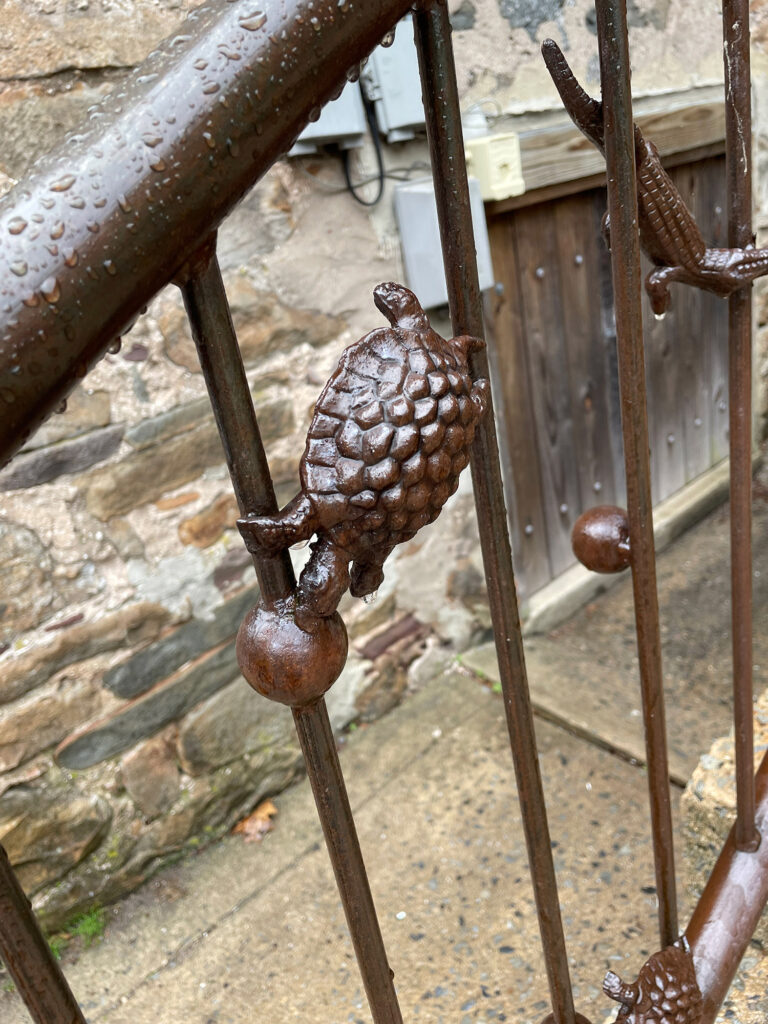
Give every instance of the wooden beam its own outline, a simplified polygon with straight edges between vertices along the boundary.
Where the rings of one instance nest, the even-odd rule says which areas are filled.
[[[495,214],[604,184],[604,162],[602,154],[568,121],[542,127],[525,128],[519,132],[523,175],[526,186],[526,194],[487,204],[488,214]],[[723,153],[725,128],[723,101],[712,97],[707,89],[706,98],[693,102],[683,94],[660,105],[659,98],[646,102],[646,110],[637,110],[637,119],[645,135],[657,145],[666,166]]]

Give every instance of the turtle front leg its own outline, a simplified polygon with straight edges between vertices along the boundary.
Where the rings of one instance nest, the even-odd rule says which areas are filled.
[[[327,536],[321,535],[312,545],[312,553],[300,576],[297,595],[296,622],[302,626],[302,617],[327,617],[333,614],[349,584],[349,555],[330,540]]]
[[[316,532],[318,525],[313,507],[305,493],[301,492],[277,514],[268,516],[249,516],[238,520],[238,527],[248,550],[254,554],[274,554],[296,543],[307,540]]]

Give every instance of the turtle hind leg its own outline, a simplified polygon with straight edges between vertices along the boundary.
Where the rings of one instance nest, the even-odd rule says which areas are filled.
[[[298,587],[296,619],[301,626],[301,615],[327,617],[333,614],[349,584],[349,555],[325,536],[321,537],[312,544],[312,553],[300,576]]]
[[[374,562],[354,562],[352,566],[350,592],[354,597],[362,598],[374,593],[380,586],[384,580],[383,565],[386,556]]]
[[[248,549],[253,553],[276,553],[296,543],[307,540],[316,532],[318,524],[315,512],[309,499],[302,490],[278,514],[265,516],[249,516],[238,520],[238,527]]]

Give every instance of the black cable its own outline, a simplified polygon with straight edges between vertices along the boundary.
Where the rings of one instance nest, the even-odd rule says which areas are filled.
[[[362,205],[368,207],[375,206],[383,196],[385,174],[382,148],[374,102],[366,96],[365,91],[361,86],[360,90],[368,125],[371,132],[374,147],[376,154],[378,169],[378,186],[376,196],[371,200],[367,200],[361,197],[356,190],[362,183],[352,184],[350,172],[350,151],[346,149],[341,151],[342,163],[345,181],[348,189],[355,200]]]

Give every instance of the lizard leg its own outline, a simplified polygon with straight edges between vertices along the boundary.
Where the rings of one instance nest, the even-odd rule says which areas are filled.
[[[645,288],[650,300],[653,311],[657,316],[661,316],[668,310],[671,300],[668,284],[675,281],[687,284],[696,285],[697,281],[696,277],[684,267],[678,266],[655,267],[646,277]]]

